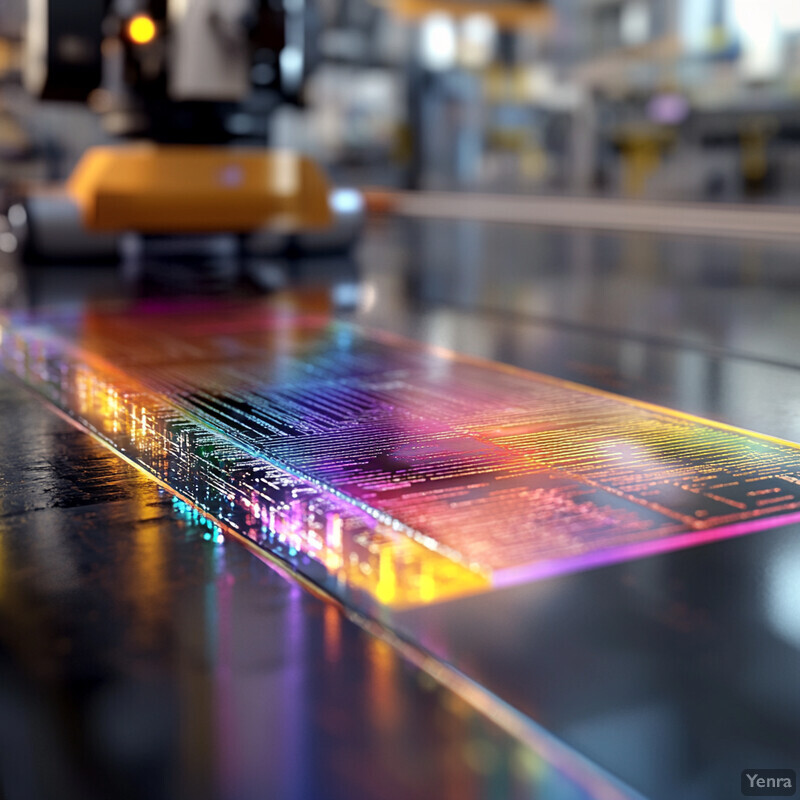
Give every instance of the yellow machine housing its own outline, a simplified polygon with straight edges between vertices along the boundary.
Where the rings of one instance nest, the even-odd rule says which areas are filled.
[[[329,186],[321,170],[309,159],[293,152],[258,149],[137,144],[92,148],[84,154],[67,183],[67,193],[79,206],[84,226],[91,231],[133,231],[156,234],[177,233],[246,232],[267,226],[293,230],[326,228],[332,221],[328,198]]]

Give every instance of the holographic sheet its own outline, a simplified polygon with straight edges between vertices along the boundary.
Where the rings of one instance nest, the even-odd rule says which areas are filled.
[[[81,424],[183,497],[192,512],[252,541],[340,595],[363,591],[386,606],[413,605],[651,552],[685,546],[800,519],[800,449],[795,445],[514,368],[474,361],[332,319],[324,306],[295,295],[266,302],[151,304],[5,319],[2,324],[2,362]]]

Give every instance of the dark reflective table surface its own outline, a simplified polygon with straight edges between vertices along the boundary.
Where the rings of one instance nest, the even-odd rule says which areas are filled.
[[[173,498],[144,476],[4,378],[0,380],[0,704],[0,782],[4,798],[374,798],[461,798],[546,796],[568,800],[592,796],[590,790],[473,709],[462,698],[404,659],[384,640],[368,634],[336,606],[309,592],[234,542],[216,542],[207,529],[184,519]]]
[[[583,790],[529,749],[332,606],[300,588],[235,544],[216,545],[184,519],[167,494],[40,404],[7,378],[0,393],[0,705],[1,764],[8,796],[297,797],[580,797]],[[800,325],[800,245],[540,229],[481,223],[384,219],[369,225],[354,258],[295,263],[264,260],[234,289],[246,294],[288,284],[326,284],[343,317],[471,354],[525,367],[795,441],[800,441],[798,329]],[[742,768],[800,767],[800,531],[796,525],[396,614],[393,624],[643,795],[654,799],[738,797]],[[104,268],[39,268],[20,276],[8,261],[0,270],[0,285],[18,303],[35,305],[93,294],[234,290],[225,272],[156,269],[133,275]]]

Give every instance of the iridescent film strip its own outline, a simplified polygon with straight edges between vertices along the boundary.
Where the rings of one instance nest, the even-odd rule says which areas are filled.
[[[184,498],[199,515],[207,515],[337,593],[362,592],[389,608],[418,605],[521,581],[748,532],[800,519],[800,448],[795,445],[528,372],[470,360],[340,322],[306,298],[286,296],[267,302],[152,303],[33,317],[7,317],[2,324],[2,363],[85,427]]]

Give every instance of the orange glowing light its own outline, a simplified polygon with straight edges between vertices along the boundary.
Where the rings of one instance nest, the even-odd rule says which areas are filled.
[[[127,34],[129,39],[135,44],[144,45],[149,43],[155,38],[157,31],[154,21],[148,15],[140,14],[130,19],[127,25]]]

